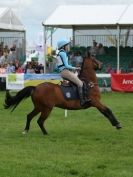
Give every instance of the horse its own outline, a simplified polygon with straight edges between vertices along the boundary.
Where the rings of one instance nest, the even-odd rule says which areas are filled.
[[[89,88],[88,92],[88,96],[91,100],[87,105],[83,106],[80,105],[80,101],[79,99],[67,100],[63,95],[59,84],[49,83],[51,82],[45,82],[40,84],[36,86],[28,86],[17,92],[15,96],[11,96],[11,95],[7,89],[6,93],[4,107],[5,109],[12,108],[11,112],[12,111],[15,111],[14,110],[22,100],[31,96],[32,101],[34,106],[34,109],[27,115],[27,119],[25,128],[23,133],[25,134],[29,132],[30,127],[30,123],[33,118],[40,113],[41,113],[39,118],[38,118],[37,122],[43,134],[46,136],[47,132],[44,126],[44,123],[48,117],[54,107],[71,110],[88,109],[86,108],[94,107],[98,110],[109,120],[112,125],[118,129],[122,128],[121,124],[118,121],[115,116],[112,112],[110,108],[109,108],[105,105],[101,103],[100,98],[101,100],[101,93],[98,85],[98,81],[96,75],[96,69],[101,69],[101,62],[97,60],[90,56],[88,56],[84,58],[79,76],[79,78],[85,80]]]

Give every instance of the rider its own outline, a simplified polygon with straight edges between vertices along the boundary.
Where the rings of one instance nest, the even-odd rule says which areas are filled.
[[[70,42],[70,41],[66,39],[61,39],[63,40],[59,40],[57,43],[58,48],[59,52],[57,56],[57,65],[62,78],[64,78],[71,81],[77,85],[80,99],[80,102],[81,106],[85,105],[85,104],[90,102],[90,100],[84,98],[83,89],[83,83],[74,72],[71,71],[74,71],[82,69],[79,67],[74,67],[68,64],[68,55],[67,57],[68,46]]]

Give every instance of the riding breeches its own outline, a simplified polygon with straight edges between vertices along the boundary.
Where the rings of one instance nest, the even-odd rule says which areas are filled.
[[[69,80],[76,84],[78,87],[82,87],[83,86],[83,82],[78,78],[76,74],[66,69],[65,69],[60,72],[62,73],[60,73],[62,78]]]

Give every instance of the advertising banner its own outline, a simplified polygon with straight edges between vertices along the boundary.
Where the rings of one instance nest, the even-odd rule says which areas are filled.
[[[46,82],[59,83],[61,79],[61,76],[58,74],[7,74],[6,79],[6,89],[13,90],[20,90],[27,86],[36,86],[41,83]]]
[[[56,84],[60,82],[61,78],[62,77],[58,74],[25,74],[24,77],[24,84],[25,88],[27,86],[36,86],[41,83],[46,82],[56,83]]]
[[[8,74],[4,77],[6,77],[6,89],[13,90],[20,90],[27,86],[36,86],[41,83],[48,82],[54,83],[56,84],[60,83],[61,79],[62,81],[60,74]],[[110,76],[111,78],[110,74],[97,74],[99,86],[104,87],[104,83],[102,82],[106,81],[105,87],[107,87],[109,85],[110,88]],[[3,77],[3,74],[2,75]]]
[[[20,90],[24,88],[24,74],[7,74],[6,81],[6,89],[13,90]]]
[[[111,89],[115,91],[128,92],[133,92],[133,73],[131,74],[112,74],[111,77]]]

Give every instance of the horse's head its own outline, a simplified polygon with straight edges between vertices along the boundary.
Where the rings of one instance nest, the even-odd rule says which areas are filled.
[[[102,68],[102,62],[101,62],[95,58],[91,58],[93,64],[92,64],[94,69],[97,70],[101,70]]]
[[[102,62],[100,62],[100,61],[96,59],[95,55],[91,55],[89,51],[86,51],[86,56],[83,61],[82,68],[82,70],[86,68],[91,69],[97,70],[101,70],[102,66]]]
[[[88,56],[85,58],[84,59],[82,67],[83,71],[85,69],[89,69],[87,70],[92,69],[97,70],[101,70],[102,66],[102,63],[94,57],[92,56]]]

